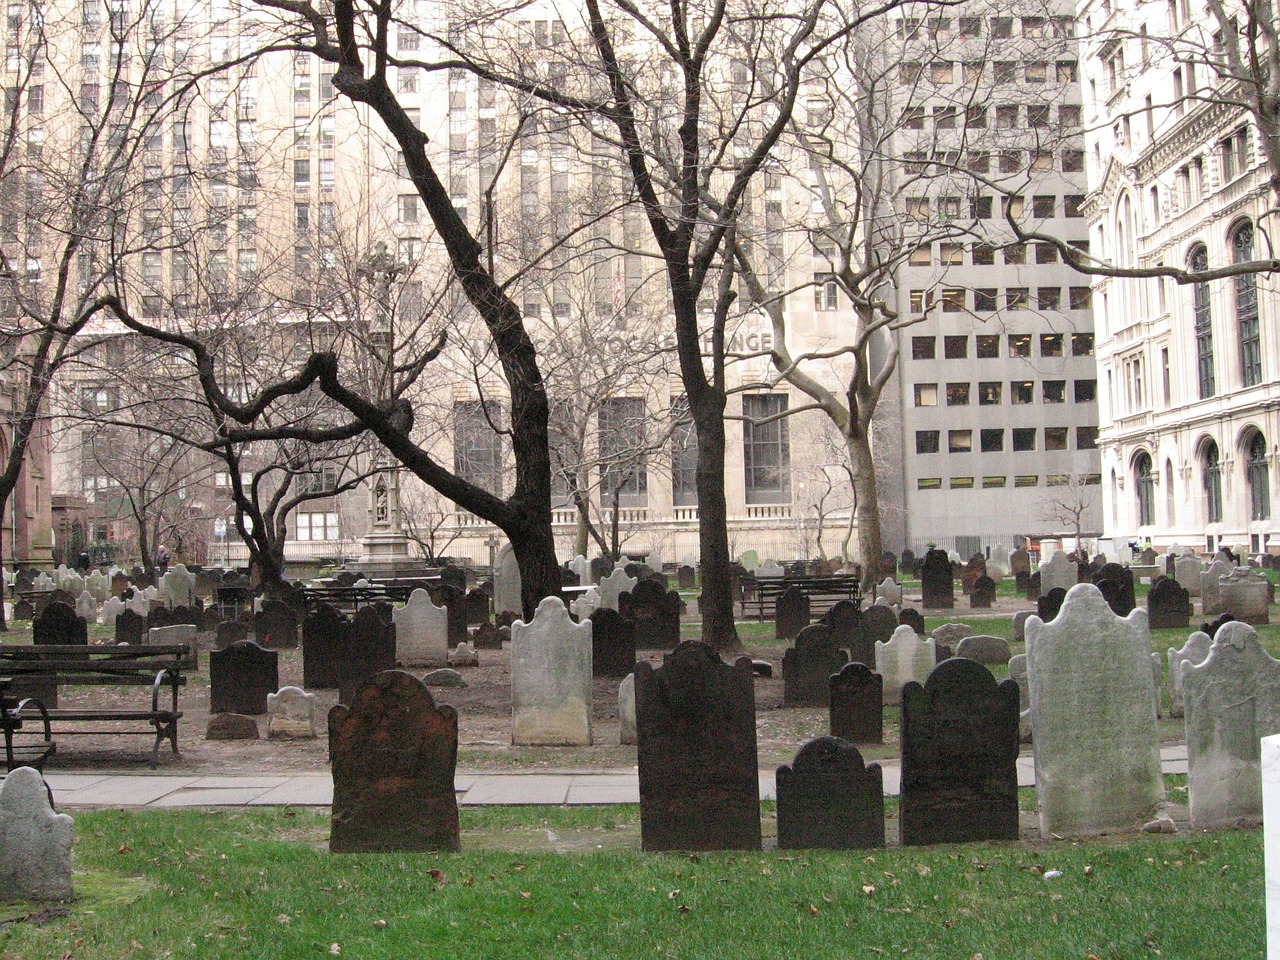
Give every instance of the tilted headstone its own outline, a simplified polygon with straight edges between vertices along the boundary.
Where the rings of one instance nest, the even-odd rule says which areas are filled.
[[[1078,836],[1134,827],[1150,820],[1164,795],[1150,653],[1150,640],[1145,610],[1137,609],[1124,618],[1115,617],[1096,586],[1081,583],[1069,590],[1058,617],[1051,624],[1034,617],[1027,621],[1027,656],[1041,836]]]
[[[279,690],[279,653],[274,650],[264,650],[252,641],[242,640],[222,650],[214,650],[209,655],[210,711],[252,715],[267,714],[267,697]]]
[[[972,660],[956,657],[937,666],[923,685],[915,681],[907,682],[902,693],[901,843],[907,845],[1018,839],[1017,775],[1019,698],[1017,684],[1009,679],[999,684],[989,670]]]
[[[790,586],[777,597],[775,608],[775,637],[780,640],[794,639],[801,629],[810,623],[810,598],[799,586]]]
[[[9,772],[0,787],[0,902],[23,901],[67,901],[73,897],[71,849],[74,838],[74,823],[70,815],[54,813],[43,777],[33,768],[20,766]]]
[[[635,682],[633,674],[629,674],[620,682],[618,694],[618,706],[620,726],[620,744],[625,745],[633,745],[637,743],[636,720]]]
[[[646,579],[638,582],[631,591],[620,594],[617,610],[622,617],[634,624],[636,647],[642,649],[671,649],[680,641],[680,614],[683,602],[676,591],[667,591],[658,580]]]
[[[590,745],[592,741],[591,697],[592,693],[592,627],[590,621],[575,625],[559,597],[547,597],[540,602],[533,620],[528,623],[518,620],[512,626],[511,660],[512,714],[512,742],[516,745]]]
[[[51,603],[33,620],[32,630],[33,644],[65,644],[88,645],[87,623],[84,618],[77,615],[72,607],[60,602]]]
[[[1196,827],[1223,826],[1243,817],[1256,818],[1262,814],[1260,754],[1259,738],[1280,734],[1280,661],[1270,657],[1259,643],[1254,627],[1240,621],[1220,628],[1203,663],[1183,662],[1183,694],[1185,706],[1190,813]]]
[[[1189,595],[1194,598],[1201,596],[1201,576],[1205,566],[1200,559],[1193,555],[1183,555],[1175,558],[1174,565],[1174,578],[1187,590]]]
[[[510,543],[505,543],[498,552],[495,564],[493,603],[495,614],[510,613],[520,615],[522,611],[522,581],[514,549]]]
[[[1147,595],[1147,605],[1149,628],[1154,629],[1176,628],[1183,629],[1188,627],[1193,610],[1189,592],[1175,580],[1163,577],[1153,584]]]
[[[874,658],[874,642],[868,644],[864,641],[861,627],[862,613],[855,602],[846,599],[838,601],[830,607],[819,621],[830,629],[834,647],[850,651],[850,661],[868,663],[866,658]],[[875,667],[872,662],[868,666]]]
[[[991,577],[984,575],[976,579],[969,594],[971,608],[982,609],[989,609],[994,605],[996,596],[996,583]]]
[[[954,573],[950,560],[945,552],[935,548],[926,553],[921,571],[922,597],[922,606],[927,609],[951,609],[954,605]]]
[[[876,655],[877,669],[883,678],[883,703],[888,706],[901,702],[902,688],[909,681],[923,682],[935,667],[935,640],[920,637],[910,626],[898,626],[888,642],[877,644]]]
[[[1222,613],[1231,611],[1225,610],[1221,604],[1219,583],[1222,577],[1226,576],[1236,566],[1220,559],[1215,559],[1201,574],[1201,586],[1202,614],[1207,617],[1216,616]]]
[[[302,627],[303,669],[303,685],[307,690],[326,689],[337,689],[340,681],[340,662],[347,646],[347,639],[351,624],[349,620],[331,604],[321,603],[304,619]]]
[[[597,607],[619,610],[619,596],[625,592],[632,592],[638,584],[638,579],[627,575],[623,569],[616,569],[598,582],[599,603]]]
[[[750,658],[740,656],[732,666],[722,661],[712,646],[699,641],[684,641],[665,656],[662,666],[656,669],[647,661],[638,661],[635,672],[642,849],[649,850],[761,849],[759,781],[753,677]]]
[[[466,594],[463,603],[466,621],[467,625],[477,625],[488,622],[490,618],[490,596],[481,589],[473,589]]]
[[[275,649],[295,649],[298,644],[298,616],[291,606],[279,599],[268,599],[263,602],[260,610],[253,615],[253,628],[257,643],[264,648]]]
[[[89,623],[96,623],[99,615],[98,602],[87,589],[80,593],[75,605],[75,614]]]
[[[316,696],[297,687],[287,686],[267,696],[268,729],[267,738],[316,738],[315,719]]]
[[[1167,658],[1170,694],[1170,716],[1175,717],[1184,717],[1183,682],[1182,661],[1188,661],[1193,664],[1199,664],[1207,657],[1214,638],[1204,631],[1193,632],[1181,648],[1168,647]]]
[[[635,667],[637,646],[634,624],[615,610],[601,609],[590,614],[592,649],[592,675],[596,677],[625,677],[631,674]]]
[[[569,609],[574,618],[580,622],[588,618],[599,607],[599,594],[597,589],[592,587],[569,603]]]
[[[852,662],[845,665],[835,674],[828,678],[830,731],[832,736],[839,737],[854,743],[883,743],[883,678],[863,663]]]
[[[396,629],[373,604],[359,609],[352,620],[338,664],[338,676],[339,702],[350,705],[360,685],[377,673],[396,668]]]
[[[1043,622],[1050,622],[1057,618],[1068,591],[1061,587],[1056,587],[1037,599],[1037,615]]]
[[[400,852],[460,849],[460,839],[455,777],[458,742],[458,718],[453,706],[436,706],[428,688],[410,674],[396,670],[378,672],[359,685],[349,706],[337,705],[329,712],[328,725],[333,787],[330,852]]]
[[[1269,624],[1269,606],[1272,587],[1270,580],[1259,570],[1248,567],[1239,567],[1218,579],[1218,598],[1221,612],[1231,613],[1237,620],[1256,626]]]
[[[981,635],[962,638],[954,651],[957,657],[969,659],[984,665],[1000,665],[1008,663],[1012,655],[1008,642],[1000,637]]]
[[[418,588],[412,591],[404,607],[393,610],[393,621],[396,627],[396,660],[404,666],[442,666],[448,663],[447,612],[445,608],[435,605],[425,589]]]
[[[877,848],[885,846],[883,778],[879,763],[866,764],[856,747],[846,740],[830,736],[812,740],[801,748],[791,766],[782,765],[776,771],[778,849],[834,849],[843,850]]]
[[[783,652],[782,671],[784,686],[784,707],[811,706],[827,706],[830,701],[830,677],[841,669],[848,661],[847,652],[836,647],[834,638],[827,625],[813,624],[800,630],[792,647]]]

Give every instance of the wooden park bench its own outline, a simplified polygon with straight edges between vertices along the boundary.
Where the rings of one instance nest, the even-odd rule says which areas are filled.
[[[0,644],[0,675],[9,679],[11,691],[40,692],[44,695],[24,700],[21,693],[13,692],[9,699],[17,702],[6,718],[6,749],[9,742],[9,722],[21,723],[39,714],[46,724],[46,741],[50,723],[73,722],[148,723],[150,730],[137,730],[119,726],[69,729],[64,732],[76,735],[155,735],[150,767],[156,767],[160,743],[168,738],[175,756],[178,752],[179,689],[188,682],[182,668],[191,653],[187,644],[157,645],[62,645]],[[57,690],[71,686],[138,686],[150,688],[150,703],[129,707],[57,707]]]
[[[20,766],[29,766],[41,771],[46,758],[55,752],[56,746],[52,738],[50,721],[47,710],[41,702],[33,698],[15,699],[9,694],[13,678],[0,676],[0,729],[4,738],[6,773]],[[43,721],[43,735],[41,739],[31,740],[25,738],[15,741],[15,735],[26,732],[22,716],[24,710],[29,716],[38,713]]]
[[[322,603],[329,603],[341,610],[352,612],[361,607],[382,601],[390,603],[405,603],[414,589],[426,587],[441,582],[438,578],[419,578],[394,582],[376,582],[366,586],[346,586],[302,587],[301,591],[308,611]]]
[[[794,576],[749,580],[743,581],[741,603],[743,616],[754,615],[759,622],[775,617],[777,599],[790,587],[798,587],[809,597],[811,616],[818,617],[841,600],[848,600],[861,604],[859,576],[854,573],[824,576]]]

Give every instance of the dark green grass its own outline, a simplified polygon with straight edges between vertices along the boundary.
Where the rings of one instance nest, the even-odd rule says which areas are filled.
[[[851,853],[647,854],[608,848],[610,834],[634,830],[634,807],[602,813],[564,810],[463,811],[464,846],[472,849],[495,834],[530,826],[555,833],[594,832],[603,848],[583,855],[498,851],[447,854],[331,856],[326,852],[327,818],[313,812],[94,812],[77,817],[77,883],[86,896],[66,915],[0,926],[0,954],[9,960],[230,957],[281,960],[335,955],[362,958],[721,958],[838,958],[896,956],[1014,958],[1262,957],[1264,935],[1261,838],[1257,833],[1116,838],[1080,844],[989,844]]]

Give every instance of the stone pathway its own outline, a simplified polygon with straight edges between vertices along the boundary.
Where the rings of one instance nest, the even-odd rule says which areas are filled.
[[[50,773],[47,777],[59,809],[212,807],[217,806],[328,806],[332,800],[332,781],[328,772],[274,776],[78,773]],[[500,805],[583,805],[638,804],[638,773],[633,769],[531,773],[489,772],[457,773],[455,782],[459,803],[465,806]],[[1172,745],[1161,748],[1163,773],[1184,775],[1187,771],[1186,746]],[[882,761],[885,795],[897,796],[900,783],[900,761]],[[1018,758],[1019,786],[1034,786],[1033,758],[1028,754]],[[775,796],[774,774],[770,771],[760,771],[761,799],[772,800]]]

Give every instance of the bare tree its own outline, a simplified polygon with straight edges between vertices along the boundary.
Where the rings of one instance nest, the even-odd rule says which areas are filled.
[[[1073,531],[1077,550],[1081,549],[1085,518],[1098,502],[1100,478],[1096,475],[1085,475],[1073,473],[1056,478],[1046,490],[1041,500],[1041,508],[1038,515],[1041,520],[1054,523]]]

